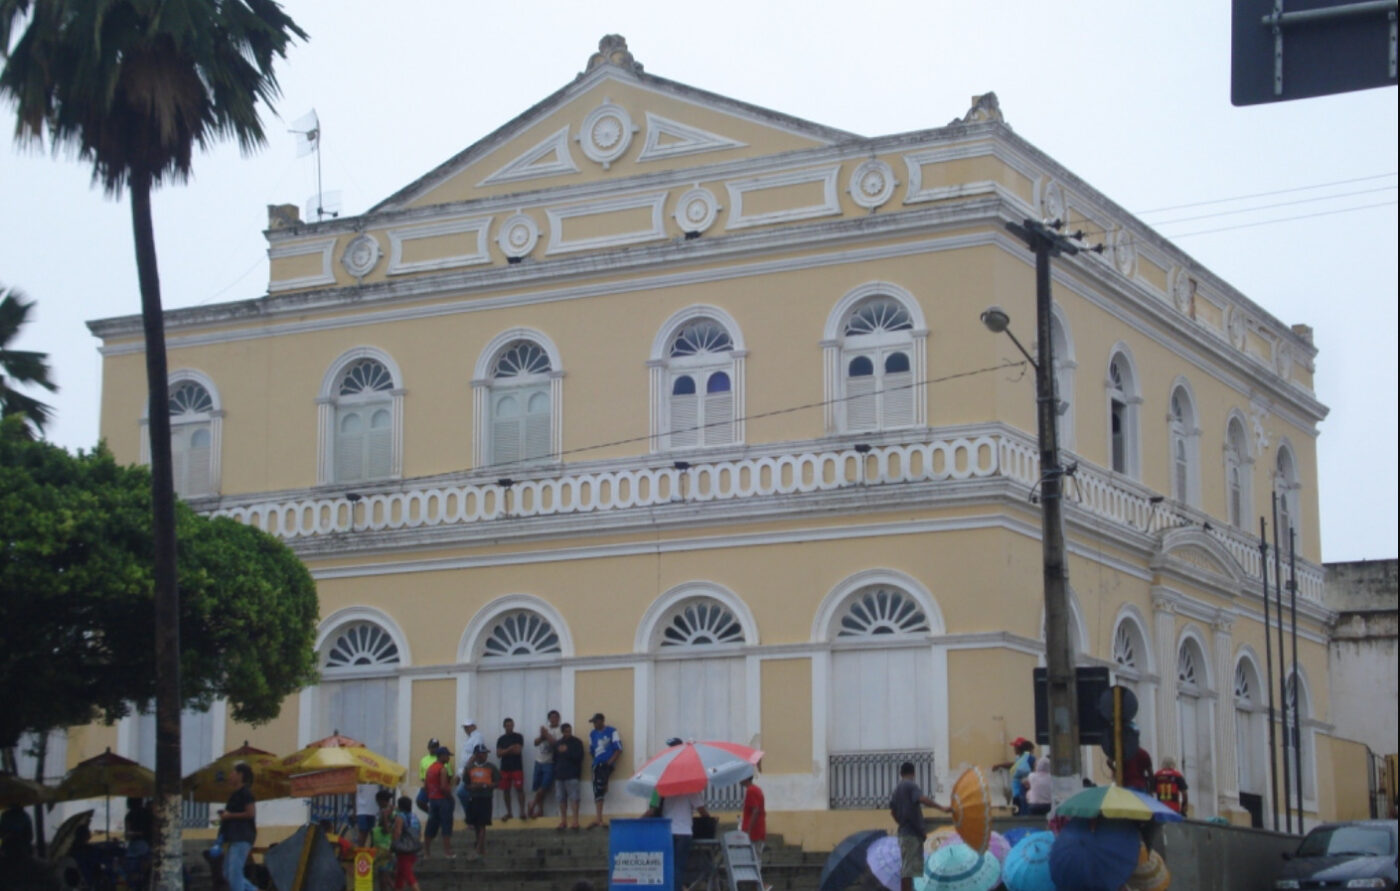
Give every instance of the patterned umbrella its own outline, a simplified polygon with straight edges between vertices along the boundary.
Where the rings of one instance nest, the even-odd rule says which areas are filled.
[[[0,806],[7,807],[13,805],[27,806],[47,802],[55,791],[36,782],[8,774],[0,774]]]
[[[926,858],[924,876],[914,882],[916,891],[991,891],[1000,881],[1000,866],[994,857],[976,852],[967,844],[954,844],[936,851]]]
[[[649,797],[654,791],[663,797],[700,792],[709,786],[727,786],[751,775],[764,754],[761,750],[723,741],[688,742],[669,747],[649,760],[626,784],[627,792],[642,797]]]
[[[973,767],[965,771],[954,784],[951,794],[951,806],[957,831],[964,841],[979,854],[987,851],[991,829],[991,802],[987,784],[979,768]]]
[[[1029,834],[1017,842],[1008,854],[1003,865],[1002,880],[1008,891],[1057,891],[1050,874],[1050,852],[1056,836],[1047,830]]]
[[[272,766],[278,773],[289,778],[292,794],[298,797],[352,792],[357,784],[374,784],[391,787],[397,786],[406,774],[406,768],[368,749],[362,742],[336,734],[312,743],[298,752],[283,758]]]
[[[246,741],[242,746],[226,753],[214,761],[183,778],[182,790],[190,800],[198,802],[224,802],[233,792],[231,776],[237,763],[246,763],[254,770],[253,794],[259,802],[290,796],[289,779],[276,768],[280,759],[276,755],[250,746]]]
[[[901,854],[897,837],[887,836],[876,840],[866,850],[866,863],[872,875],[888,891],[899,891],[901,884]]]
[[[79,763],[69,771],[53,796],[53,801],[66,801],[102,797],[106,799],[107,832],[111,832],[110,798],[114,795],[121,797],[149,797],[155,792],[155,777],[152,771],[129,759],[113,754],[109,746],[104,753]]]
[[[953,826],[944,825],[934,830],[925,840],[924,849],[925,856],[949,844],[962,841],[956,830]]]
[[[1165,822],[1181,821],[1183,817],[1155,798],[1144,793],[1112,784],[1084,789],[1062,802],[1054,811],[1056,817],[1082,818],[1091,819],[1100,817],[1112,819]]]
[[[1118,891],[1136,868],[1141,841],[1137,827],[1130,821],[1109,819],[1101,820],[1071,819],[1056,837],[1050,853],[1050,874],[1057,886],[1082,891]]]

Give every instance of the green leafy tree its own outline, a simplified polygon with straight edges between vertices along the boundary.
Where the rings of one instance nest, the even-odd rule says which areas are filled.
[[[185,181],[192,170],[193,149],[232,136],[246,152],[266,143],[258,106],[270,103],[279,91],[272,67],[294,38],[307,36],[274,0],[0,0],[0,49],[6,60],[0,79],[0,95],[14,100],[19,139],[50,142],[56,151],[68,149],[93,165],[93,176],[112,197],[129,192],[142,311],[149,399],[156,604],[157,725],[156,884],[172,891],[182,884],[179,833],[179,652],[173,487],[167,406],[168,382],[161,298],[150,202],[152,188],[168,180]]]
[[[0,285],[0,417],[18,413],[26,416],[33,427],[40,431],[52,417],[52,407],[14,388],[12,384],[43,387],[51,392],[57,392],[57,385],[51,380],[47,353],[12,349],[11,344],[25,323],[34,304],[24,299],[25,295],[17,289]]]
[[[105,447],[77,455],[25,435],[20,418],[0,421],[0,627],[7,629],[7,645],[0,649],[0,688],[12,695],[0,714],[0,747],[15,746],[19,736],[97,720],[113,721],[155,696],[152,611],[153,587],[149,474],[145,468],[118,465]],[[264,532],[226,518],[205,518],[180,503],[177,509],[181,583],[182,707],[206,708],[217,698],[227,699],[234,719],[259,724],[276,717],[285,698],[315,680],[314,633],[319,609],[313,580],[289,547]]]

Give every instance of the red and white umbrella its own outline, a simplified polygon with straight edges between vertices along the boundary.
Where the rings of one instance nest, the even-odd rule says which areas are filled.
[[[718,741],[687,742],[669,747],[648,761],[626,784],[627,792],[646,798],[654,792],[663,797],[697,793],[711,786],[720,787],[730,785],[752,774],[764,754],[761,750],[733,743]]]

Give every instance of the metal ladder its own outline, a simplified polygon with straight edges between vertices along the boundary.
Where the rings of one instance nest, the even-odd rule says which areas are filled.
[[[722,848],[729,891],[740,891],[740,883],[753,883],[755,888],[761,891],[765,886],[761,876],[759,860],[756,849],[747,834],[741,831],[725,832],[722,838]]]

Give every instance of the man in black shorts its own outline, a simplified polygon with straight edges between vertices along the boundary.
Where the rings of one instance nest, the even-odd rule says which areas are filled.
[[[475,855],[468,859],[478,860],[484,857],[486,828],[491,824],[492,807],[494,791],[500,783],[501,773],[497,766],[488,760],[489,750],[485,745],[477,745],[473,751],[472,758],[464,772],[463,781],[468,790],[468,803],[465,821],[475,832]]]

